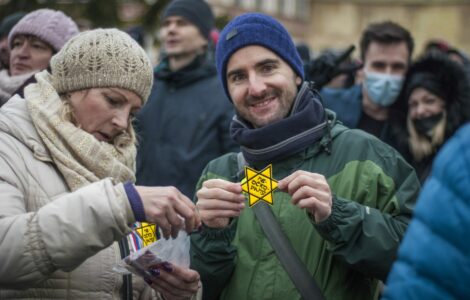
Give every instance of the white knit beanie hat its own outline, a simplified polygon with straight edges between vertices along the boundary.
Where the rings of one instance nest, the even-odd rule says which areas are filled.
[[[153,71],[151,62],[143,49],[125,32],[115,29],[96,29],[81,33],[68,41],[60,51],[51,58],[52,83],[58,93],[63,93],[92,88],[115,87],[131,90],[141,97],[144,104],[150,94],[153,81]]]
[[[70,38],[79,33],[79,29],[74,21],[62,12],[49,9],[38,9],[24,16],[11,30],[8,37],[8,44],[11,50],[14,37],[21,34],[26,35],[32,35],[49,44],[54,50],[54,52],[58,52]]]

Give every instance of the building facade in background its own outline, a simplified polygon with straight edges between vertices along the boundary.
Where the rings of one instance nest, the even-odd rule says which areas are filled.
[[[425,44],[431,39],[442,39],[454,46],[470,54],[470,34],[466,33],[466,28],[470,28],[470,1],[465,0],[329,0],[207,0],[212,4],[217,15],[225,15],[234,16],[247,11],[261,11],[278,18],[288,29],[297,42],[304,42],[317,52],[326,48],[345,48],[352,44],[357,46],[362,31],[369,23],[386,20],[391,20],[399,23],[411,31],[415,39],[417,54],[421,52]],[[355,56],[359,57],[359,51],[356,51]]]

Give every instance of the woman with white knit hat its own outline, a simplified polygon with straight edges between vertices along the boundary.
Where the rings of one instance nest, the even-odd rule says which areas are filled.
[[[137,221],[155,222],[161,229],[165,237],[175,236],[181,228],[189,232],[201,224],[191,201],[173,187],[134,187],[135,155],[135,138],[130,119],[146,101],[152,86],[152,66],[143,49],[124,32],[114,29],[98,29],[82,33],[71,39],[51,60],[51,74],[46,70],[35,74],[36,82],[25,87],[25,100],[16,94],[0,109],[0,250],[2,261],[0,265],[0,299],[59,299],[147,299],[156,297],[155,292],[141,278],[126,281],[112,270],[123,254],[117,242],[131,232],[131,224]],[[167,264],[158,277],[146,280],[167,299],[174,297],[191,297],[199,288],[199,273]]]
[[[48,67],[51,57],[60,50],[68,40],[79,32],[78,28],[74,21],[62,12],[49,9],[38,9],[24,16],[11,30],[8,37],[8,43],[10,50],[10,65],[9,70],[5,69],[0,72],[0,106],[9,99],[16,90],[21,87],[23,83],[35,73]]]

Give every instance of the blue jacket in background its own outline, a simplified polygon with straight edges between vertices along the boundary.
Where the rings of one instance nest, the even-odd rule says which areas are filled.
[[[361,85],[354,85],[348,88],[331,88],[325,87],[321,89],[320,93],[325,107],[336,112],[337,119],[340,121],[346,126],[350,128],[357,128],[359,122],[362,115],[362,89]]]
[[[354,129],[360,129],[359,124],[363,115],[362,100],[363,96],[362,91],[362,85],[354,85],[347,88],[331,88],[325,87],[321,89],[320,93],[325,107],[336,112],[337,118],[347,127]],[[387,121],[384,125],[377,138],[390,145],[395,147],[395,142],[392,140],[390,123]],[[367,132],[374,135],[372,132]]]
[[[203,169],[210,160],[232,151],[238,152],[239,148],[231,138],[229,134],[229,125],[234,113],[233,106],[226,96],[216,74],[215,65],[202,56],[197,58],[188,66],[176,72],[170,71],[165,60],[154,70],[155,80],[149,100],[138,114],[135,126],[139,142],[137,158],[137,184],[149,186],[174,186],[191,199],[195,191],[195,187]]]
[[[383,300],[397,299],[401,300],[414,299],[438,300],[451,299],[470,299],[470,123],[456,133],[442,149],[436,158],[431,175],[426,182],[417,203],[414,213],[414,218],[409,227],[399,251],[399,256],[389,276]]]

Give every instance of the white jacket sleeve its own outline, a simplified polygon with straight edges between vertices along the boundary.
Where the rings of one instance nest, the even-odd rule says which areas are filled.
[[[131,230],[129,225],[135,221],[133,213],[124,190],[122,184],[114,185],[110,179],[105,179],[82,188],[72,193],[65,194],[43,206],[35,212],[26,212],[25,199],[32,195],[24,195],[16,183],[21,182],[15,173],[10,164],[0,157],[0,286],[17,287],[23,287],[37,283],[45,279],[53,272],[57,270],[70,271],[77,267],[88,258],[120,239]]]

